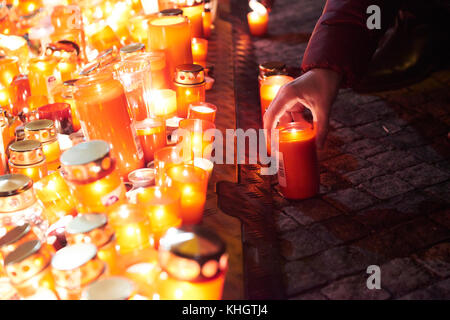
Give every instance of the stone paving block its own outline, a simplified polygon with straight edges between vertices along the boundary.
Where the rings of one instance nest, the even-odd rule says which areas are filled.
[[[401,131],[394,134],[389,135],[383,138],[383,142],[389,143],[399,149],[407,149],[427,144],[428,142],[418,131],[411,127],[407,127]]]
[[[344,174],[343,177],[349,181],[354,185],[358,185],[375,177],[380,176],[386,173],[386,170],[377,166],[371,166],[369,167],[363,168],[355,171]]]
[[[377,141],[373,139],[364,139],[345,145],[344,147],[346,151],[359,157],[365,158],[370,157],[388,150],[386,145],[381,144]]]
[[[356,240],[368,235],[370,231],[365,226],[349,216],[344,215],[338,217],[314,224],[309,230],[321,239],[330,244],[335,245],[341,244]]]
[[[450,242],[445,242],[434,246],[424,252],[413,255],[414,259],[420,264],[432,272],[440,277],[445,278],[450,276]]]
[[[375,198],[365,193],[358,190],[351,188],[339,190],[335,192],[327,194],[324,199],[343,211],[357,211],[370,206],[376,202]]]
[[[382,153],[376,155],[367,159],[370,162],[378,166],[386,169],[392,171],[396,171],[408,167],[418,164],[420,161],[413,155],[407,152],[399,150],[395,150],[393,151],[389,151]]]
[[[285,264],[283,268],[284,282],[285,287],[287,295],[291,296],[322,285],[327,282],[327,277],[321,273],[317,272],[315,266],[308,261],[301,260],[299,261],[292,261]]]
[[[379,199],[385,200],[401,194],[405,193],[414,189],[414,187],[404,181],[393,175],[386,175],[384,176],[376,177],[369,181],[362,183],[361,187],[371,194]]]
[[[341,145],[345,143],[350,143],[361,138],[361,135],[349,128],[344,127],[336,130],[331,131],[328,136],[327,139],[333,139],[333,141],[336,141]]]
[[[330,118],[329,123],[330,127],[333,129],[338,129],[343,127],[345,126],[341,123],[335,120],[331,119]]]
[[[306,226],[307,225],[334,217],[335,217],[343,213],[341,212],[326,202],[321,199],[313,198],[297,202],[293,202],[290,207],[284,207],[282,210],[289,216],[302,225]]]
[[[394,124],[382,121],[377,121],[371,123],[356,127],[354,129],[357,133],[367,138],[378,138],[382,137],[399,132],[402,128]]]
[[[347,102],[341,102],[333,105],[331,112],[331,118],[336,120],[342,123],[346,126],[351,127],[361,125],[372,122],[378,120],[379,116],[375,113],[369,110],[365,110],[361,108],[355,106]]]
[[[365,160],[350,154],[344,154],[334,158],[323,162],[322,164],[329,170],[339,173],[345,173],[359,169],[367,166],[370,164]]]
[[[364,273],[344,278],[334,282],[327,286],[321,289],[321,293],[329,299],[336,300],[385,300],[390,298],[390,294],[382,288],[378,290],[379,289],[368,289],[366,282],[369,275]]]
[[[291,261],[315,254],[327,248],[327,244],[321,240],[311,232],[304,228],[299,227],[295,230],[287,233],[282,234],[280,237],[280,247],[282,256],[287,260]]]
[[[447,300],[450,295],[450,279],[446,279],[439,282],[423,289],[419,289],[400,298],[402,300]]]
[[[414,148],[409,149],[409,153],[410,151],[414,156],[423,161],[429,163],[433,163],[441,161],[445,158],[439,153],[430,145],[425,145],[427,146],[421,146]]]
[[[427,114],[418,118],[410,125],[422,136],[429,139],[438,136],[443,135],[447,133],[449,128],[442,122],[440,120],[436,119],[434,115]]]
[[[289,299],[290,300],[327,300],[327,298],[318,291],[315,291],[311,292],[295,296]]]
[[[325,194],[332,191],[336,191],[336,190],[348,188],[352,186],[349,182],[341,178],[341,176],[336,173],[330,171],[326,171],[320,174],[321,191],[320,194]]]
[[[373,113],[377,114],[380,117],[390,115],[394,113],[394,109],[389,104],[389,103],[377,97],[379,99],[376,101],[374,101],[360,106],[360,108],[364,110],[368,110]]]
[[[413,259],[408,257],[404,258],[396,258],[380,266],[381,272],[381,287],[392,293],[394,297],[400,297],[419,288],[425,287],[433,283],[437,278],[426,270],[423,266],[418,265]]]
[[[276,231],[280,233],[283,232],[287,232],[295,229],[298,227],[298,223],[293,219],[281,211],[276,210],[278,211],[274,211],[273,217],[274,219]]]
[[[396,173],[398,177],[412,185],[418,188],[427,186],[435,184],[442,182],[446,180],[450,177],[450,174],[444,172],[429,164],[424,163],[405,169]]]
[[[333,158],[342,154],[343,152],[342,148],[330,140],[326,139],[324,146],[322,149],[318,149],[317,151],[318,159],[320,163],[323,161]]]
[[[448,229],[450,229],[450,211],[448,208],[445,210],[439,211],[434,213],[429,216],[433,221],[447,228]]]

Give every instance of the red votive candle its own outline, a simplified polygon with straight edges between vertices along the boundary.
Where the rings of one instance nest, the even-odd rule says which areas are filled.
[[[252,11],[247,14],[247,18],[250,32],[253,36],[262,36],[267,33],[269,17],[267,10],[264,5],[254,0],[249,1],[249,6],[251,7]]]
[[[261,82],[260,91],[260,98],[261,108],[262,120],[264,115],[270,104],[276,96],[281,87],[295,79],[291,77],[286,75],[274,75],[268,77]]]
[[[44,119],[53,120],[57,131],[63,134],[70,134],[74,132],[70,105],[67,103],[54,103],[52,104],[48,104],[44,106],[38,108],[38,115],[39,119]]]
[[[162,148],[166,146],[167,139],[166,135],[165,124],[165,120],[149,119],[144,120],[136,123],[136,129],[138,137],[143,149],[145,162],[147,163],[153,160],[155,151]]]
[[[217,110],[216,106],[210,103],[202,102],[197,102],[199,103],[194,103],[189,106],[188,117],[190,119],[198,119],[212,122],[213,123],[215,122],[215,118]]]
[[[305,121],[303,122],[293,122],[279,128],[279,164],[278,179],[281,191],[284,196],[289,199],[303,199],[312,197],[319,192],[319,174],[315,140],[316,133],[310,124]]]

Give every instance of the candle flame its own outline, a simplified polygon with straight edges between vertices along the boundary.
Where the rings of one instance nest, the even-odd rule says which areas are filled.
[[[261,15],[265,15],[267,12],[267,10],[265,6],[259,2],[255,0],[250,0],[249,3],[249,5],[252,10],[253,11]]]

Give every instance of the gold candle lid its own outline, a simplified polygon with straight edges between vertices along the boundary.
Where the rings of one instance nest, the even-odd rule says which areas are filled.
[[[22,141],[17,141],[13,143],[9,146],[9,154],[10,152],[9,160],[12,164],[17,165],[31,165],[39,163],[45,160],[45,155],[44,155],[41,142],[34,140],[20,140]]]
[[[259,65],[260,74],[263,73],[271,73],[279,71],[285,71],[286,67],[286,65],[284,62],[276,61],[267,61],[269,62],[265,62]]]
[[[132,295],[134,291],[134,287],[133,283],[129,280],[125,278],[121,277],[111,277],[102,279],[95,282],[88,286],[83,293],[83,299],[88,300],[125,300],[129,299]]]
[[[64,178],[73,181],[87,182],[95,181],[107,175],[114,169],[115,165],[114,161],[110,156],[110,147],[107,142],[100,140],[93,140],[86,142],[80,143],[72,147],[63,153],[60,158],[62,169],[61,171]]]
[[[61,271],[68,271],[76,269],[84,265],[96,257],[97,253],[97,249],[95,245],[91,244],[83,244],[76,244],[65,247],[56,252],[52,259],[51,264],[53,269]]]
[[[21,174],[8,174],[0,176],[0,197],[7,197],[17,195],[22,193],[32,188],[33,183],[32,179],[25,175]]]
[[[159,12],[159,16],[182,16],[183,14],[183,10],[181,9],[175,8],[171,8],[169,9],[162,10]]]
[[[7,255],[4,261],[5,266],[22,262],[24,260],[34,254],[38,252],[41,248],[41,242],[38,240],[32,240],[27,242],[26,242],[21,245],[14,250],[14,251]]]
[[[26,223],[20,226],[17,226],[9,231],[2,237],[0,239],[0,248],[13,244],[17,242],[23,238],[31,231],[31,227],[29,223]]]
[[[66,238],[69,244],[86,243],[93,243],[99,248],[110,242],[114,237],[114,232],[112,228],[107,225],[107,215],[91,213],[93,214],[86,214],[78,215],[77,217],[70,221],[66,228]]]
[[[145,49],[145,45],[141,43],[132,43],[121,48],[120,51],[121,53],[125,54],[129,54],[142,51]]]
[[[202,66],[195,64],[184,64],[176,67],[175,76],[175,83],[185,85],[196,85],[205,83],[205,78],[204,69]]]
[[[24,130],[25,134],[25,139],[30,140],[37,140],[43,143],[56,140],[57,138],[57,134],[55,126],[53,121],[48,119],[41,119],[39,120],[35,120],[25,124]]]
[[[227,268],[227,263],[226,245],[217,234],[202,226],[195,225],[169,229],[160,240],[159,255],[159,261],[162,268],[173,277],[181,280],[192,281],[201,281],[214,278]]]

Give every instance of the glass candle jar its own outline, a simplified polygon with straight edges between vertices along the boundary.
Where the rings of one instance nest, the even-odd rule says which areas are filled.
[[[211,178],[213,169],[214,168],[214,164],[211,160],[203,158],[195,158],[193,162],[194,166],[202,169],[207,172],[208,181]]]
[[[51,258],[51,251],[43,244],[38,240],[31,240],[20,245],[12,252],[7,255],[5,259],[5,270],[11,282],[20,296],[25,299],[36,300],[58,300],[55,290],[54,280],[52,275],[50,266]]]
[[[98,258],[96,245],[92,244],[81,243],[67,246],[56,252],[51,261],[51,269],[55,282],[55,288],[61,300],[80,300],[83,290],[89,285],[104,275],[105,269],[105,263]]]
[[[166,138],[165,121],[156,119],[146,119],[136,123],[136,129],[144,154],[144,158],[146,163],[153,161],[155,151],[162,148],[166,146]]]
[[[141,168],[143,169],[138,169],[130,173],[128,177],[133,186],[133,189],[144,188],[146,188],[154,185],[155,183],[155,170],[152,168]]]
[[[138,263],[130,266],[127,268],[124,274],[125,277],[132,280],[135,283],[138,295],[149,300],[155,300],[159,299],[156,286],[156,281],[161,271],[158,262],[157,255],[155,255],[155,259],[153,261],[149,262]],[[134,299],[138,299],[137,295]]]
[[[79,80],[77,79],[66,80],[63,84],[57,86],[54,90],[54,96],[55,102],[66,103],[70,106],[71,112],[71,116],[73,131],[76,132],[81,129],[79,118],[77,113],[75,101],[74,97],[75,89],[75,82]]]
[[[0,83],[3,87],[8,88],[11,84],[14,78],[20,74],[18,60],[19,62],[18,58],[14,57],[8,58],[10,57],[1,57],[0,60]]]
[[[109,213],[109,223],[115,231],[117,242],[116,248],[122,257],[121,259],[125,265],[122,267],[126,267],[135,263],[144,261],[148,258],[147,254],[151,252],[151,228],[149,219],[142,207],[135,204],[124,204],[119,206]]]
[[[144,166],[143,152],[130,114],[128,110],[128,102],[123,88],[120,82],[113,79],[111,75],[103,74],[97,74],[84,78],[76,82],[77,90],[75,94],[76,106],[83,132],[85,136],[88,140],[98,139],[106,141],[110,144],[113,155],[117,162],[117,167],[121,176],[125,179],[129,172]]]
[[[122,277],[108,277],[95,282],[88,286],[84,291],[82,295],[82,300],[132,300],[135,295],[135,286],[131,281],[126,278]]]
[[[63,217],[68,215],[75,216],[77,215],[76,206],[76,201],[71,192],[67,184],[62,177],[60,171],[56,171],[41,179],[34,184],[34,189],[39,200],[46,209],[46,215],[47,219],[51,225],[55,223]]]
[[[146,57],[150,62],[151,66],[152,80],[152,89],[158,90],[159,89],[167,89],[172,87],[172,82],[171,75],[169,78],[169,72],[164,51],[154,51],[146,52]]]
[[[261,82],[260,91],[261,114],[263,119],[264,115],[270,104],[275,97],[282,86],[294,80],[292,77],[285,75],[273,75],[268,77]]]
[[[29,72],[28,75],[30,86],[32,96],[39,96],[41,95],[48,96],[50,102],[53,102],[52,97],[52,91],[54,87],[57,83],[56,70],[57,72],[57,61],[52,58],[47,58],[42,57],[30,59],[28,69]]]
[[[159,260],[162,270],[158,280],[158,291],[161,300],[221,300],[224,282],[228,264],[228,258],[225,243],[214,233],[204,227],[196,226],[186,226],[181,228],[173,228],[168,231],[160,241],[159,254]]]
[[[115,275],[120,273],[120,269],[118,264],[118,260],[115,245],[116,247],[116,241],[114,231],[108,224],[106,215],[102,214],[83,214],[76,217],[68,223],[65,231],[67,242],[70,245],[82,243],[93,243],[97,248],[97,254],[99,259],[106,263],[107,268],[106,273]]]
[[[166,9],[159,11],[159,16],[183,16],[183,10],[178,8],[168,8],[170,9]]]
[[[185,119],[180,121],[178,133],[179,132],[182,134],[178,137],[178,141],[184,148],[191,149],[194,155],[194,158],[203,158],[210,159],[213,146],[214,139],[215,127],[214,123],[208,121],[196,119]]]
[[[184,0],[159,0],[160,9],[179,8],[182,10],[184,16],[188,17],[189,19],[191,30],[191,37],[203,37],[203,22],[204,0],[196,0],[192,1]]]
[[[44,240],[48,226],[48,222],[43,218],[44,212],[43,208],[37,200],[33,188],[32,189],[33,183],[29,177],[21,174],[8,174],[0,176],[0,236],[2,236],[8,231],[14,227],[26,223],[30,223],[39,239]]]
[[[88,40],[89,45],[94,49],[100,52],[107,50],[113,47],[117,48],[117,49],[121,47],[120,39],[116,35],[110,26],[106,24],[100,23],[96,23],[94,24],[90,24],[86,29],[86,33]]]
[[[54,172],[60,165],[59,158],[61,154],[59,143],[57,137],[56,129],[53,121],[46,119],[42,119],[40,120],[36,120],[26,123],[24,127],[25,140],[33,140],[40,141],[42,144],[43,151],[46,158],[46,162],[49,170]]]
[[[35,182],[36,182],[48,174],[48,170],[42,145],[39,141],[33,140],[24,140],[12,143],[9,147],[9,162],[8,162],[11,173],[18,173],[23,174],[31,178]]]
[[[132,55],[139,53],[144,53],[145,51],[145,45],[142,43],[133,43],[128,45],[127,45],[120,48],[120,56],[122,60]]]
[[[203,14],[203,34],[206,39],[207,39],[211,36],[212,22],[212,18],[211,11],[209,8],[205,8]]]
[[[177,188],[181,193],[181,204],[180,217],[182,218],[183,224],[197,224],[201,222],[205,205],[208,180],[207,172],[193,165],[176,165],[166,169],[167,179],[167,185]]]
[[[285,197],[291,199],[303,199],[312,197],[319,192],[319,174],[318,165],[315,142],[316,133],[310,124],[305,121],[303,122],[293,122],[279,128],[279,164],[278,179],[280,186],[280,190]]]
[[[251,35],[256,36],[264,36],[267,32],[268,26],[269,16],[268,12],[264,5],[257,1],[251,0],[249,4],[252,10],[247,15],[248,24]]]
[[[71,106],[68,103],[58,102],[57,103],[49,104],[38,108],[37,111],[39,119],[45,119],[53,121],[57,132],[68,135],[74,132],[72,120]]]
[[[170,89],[164,89],[156,90],[156,89],[151,91],[150,114],[154,117],[163,119],[167,119],[172,117],[177,114],[177,99],[176,92]]]
[[[106,212],[109,207],[122,202],[126,200],[126,191],[116,168],[115,160],[111,157],[109,144],[103,141],[96,140],[79,143],[63,153],[61,157],[62,170],[62,174],[69,186],[77,202],[77,209],[78,213]]]
[[[166,178],[166,171],[171,167],[175,165],[182,164],[186,164],[192,162],[193,158],[192,152],[188,152],[184,149],[179,146],[168,146],[170,147],[165,147],[158,150],[154,153],[154,166],[156,174],[156,185],[164,185]]]
[[[148,187],[137,192],[137,203],[143,205],[150,221],[153,239],[153,243],[156,249],[159,247],[159,240],[165,233],[168,230],[172,227],[177,227],[181,226],[182,221],[180,217],[181,194],[176,188],[170,187],[152,186],[154,187]]]
[[[153,19],[149,23],[149,43],[148,47],[149,51],[162,50],[166,53],[166,62],[168,69],[168,73],[171,77],[174,74],[176,66],[183,64],[189,64],[193,62],[191,43],[191,39],[188,19],[186,17],[174,16],[164,16]]]
[[[203,102],[199,102],[197,103],[193,103],[189,105],[188,118],[191,119],[198,119],[208,121],[212,123],[214,123],[217,110],[216,106],[210,103]]]
[[[206,67],[206,63],[208,48],[208,40],[200,38],[193,38],[192,41],[192,48],[193,60],[195,64],[198,64],[204,66],[202,67]]]
[[[187,118],[189,104],[199,102],[205,102],[205,76],[203,67],[195,64],[184,64],[176,67],[176,71],[174,81],[176,88],[178,117]]]
[[[284,62],[276,61],[269,61],[263,63],[259,65],[259,74],[258,79],[260,86],[262,82],[262,81],[266,79],[268,77],[274,75],[287,75],[286,65]]]
[[[147,15],[140,15],[132,17],[129,21],[128,28],[131,38],[134,42],[142,43],[147,44],[148,42],[148,27],[149,21],[155,18],[157,18],[157,14],[149,14]]]
[[[7,57],[17,57],[18,59],[19,69],[23,75],[27,73],[28,62],[31,55],[27,42],[24,37],[13,35],[5,36],[0,33],[0,50],[2,50]]]

